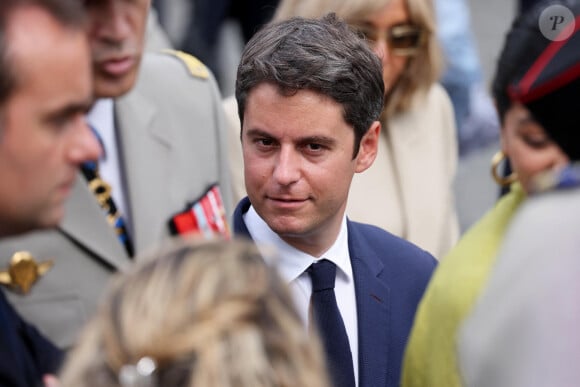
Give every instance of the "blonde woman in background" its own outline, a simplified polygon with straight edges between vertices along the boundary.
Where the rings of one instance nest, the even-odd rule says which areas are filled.
[[[288,291],[274,271],[267,267],[257,248],[251,242],[235,241],[231,242],[216,241],[212,242],[181,242],[160,254],[155,254],[127,274],[116,277],[97,315],[87,327],[78,345],[69,356],[62,375],[62,387],[167,386],[176,387],[189,386],[220,387],[327,386],[324,364],[316,336],[309,335],[293,307]]]
[[[356,174],[350,189],[347,214],[351,220],[377,225],[416,244],[440,259],[458,240],[459,231],[452,185],[455,176],[457,157],[456,131],[452,106],[446,93],[436,81],[439,77],[442,57],[436,40],[433,7],[430,0],[282,0],[274,17],[277,22],[295,16],[317,18],[331,10],[364,35],[374,50],[382,59],[386,96],[382,120],[383,127],[377,157],[373,165],[364,173]],[[226,98],[225,103],[231,128],[231,148],[240,148],[240,125],[234,100]],[[244,195],[242,166],[233,157],[232,171],[237,199]],[[233,153],[241,157],[241,149],[234,149]]]

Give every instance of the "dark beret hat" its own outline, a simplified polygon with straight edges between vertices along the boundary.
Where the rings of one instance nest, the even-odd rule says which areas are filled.
[[[565,36],[571,35],[565,39],[552,41],[548,44],[526,70],[523,76],[516,82],[509,85],[508,93],[511,100],[522,103],[528,108],[535,119],[567,155],[572,160],[580,160],[580,3],[576,2],[579,6],[570,8],[575,19],[560,33]],[[536,35],[535,38],[546,39]]]

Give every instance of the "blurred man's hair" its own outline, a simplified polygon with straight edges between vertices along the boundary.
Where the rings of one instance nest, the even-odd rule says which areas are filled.
[[[19,79],[18,72],[11,56],[11,50],[7,35],[11,16],[16,10],[26,7],[38,8],[46,12],[62,25],[68,28],[79,30],[84,27],[84,15],[83,2],[79,0],[0,0],[0,111],[18,85]]]

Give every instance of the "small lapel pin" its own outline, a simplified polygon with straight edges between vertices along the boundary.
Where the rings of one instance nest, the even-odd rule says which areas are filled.
[[[7,285],[13,290],[23,294],[27,294],[36,281],[49,270],[55,263],[51,260],[45,261],[38,263],[30,253],[26,251],[18,251],[12,256],[8,270],[0,270],[0,284]]]

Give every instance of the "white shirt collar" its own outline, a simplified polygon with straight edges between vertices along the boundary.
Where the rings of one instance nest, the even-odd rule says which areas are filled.
[[[104,153],[101,157],[101,162],[108,160],[106,155],[117,148],[114,123],[114,106],[112,98],[101,98],[96,101],[87,115],[87,122],[96,130],[97,130],[104,149]]]
[[[256,243],[260,249],[264,249],[264,256],[268,263],[276,265],[282,277],[289,283],[297,279],[317,258],[309,254],[303,252],[295,248],[284,241],[273,231],[269,227],[262,218],[258,215],[252,205],[249,209],[243,216],[244,221],[252,238]],[[341,227],[337,238],[333,244],[321,257],[332,261],[341,270],[339,275],[346,276],[348,282],[352,281],[352,265],[351,267],[348,245],[348,234],[346,216],[343,216]],[[266,252],[273,247],[275,248],[280,257],[278,262],[272,262],[271,255]]]

